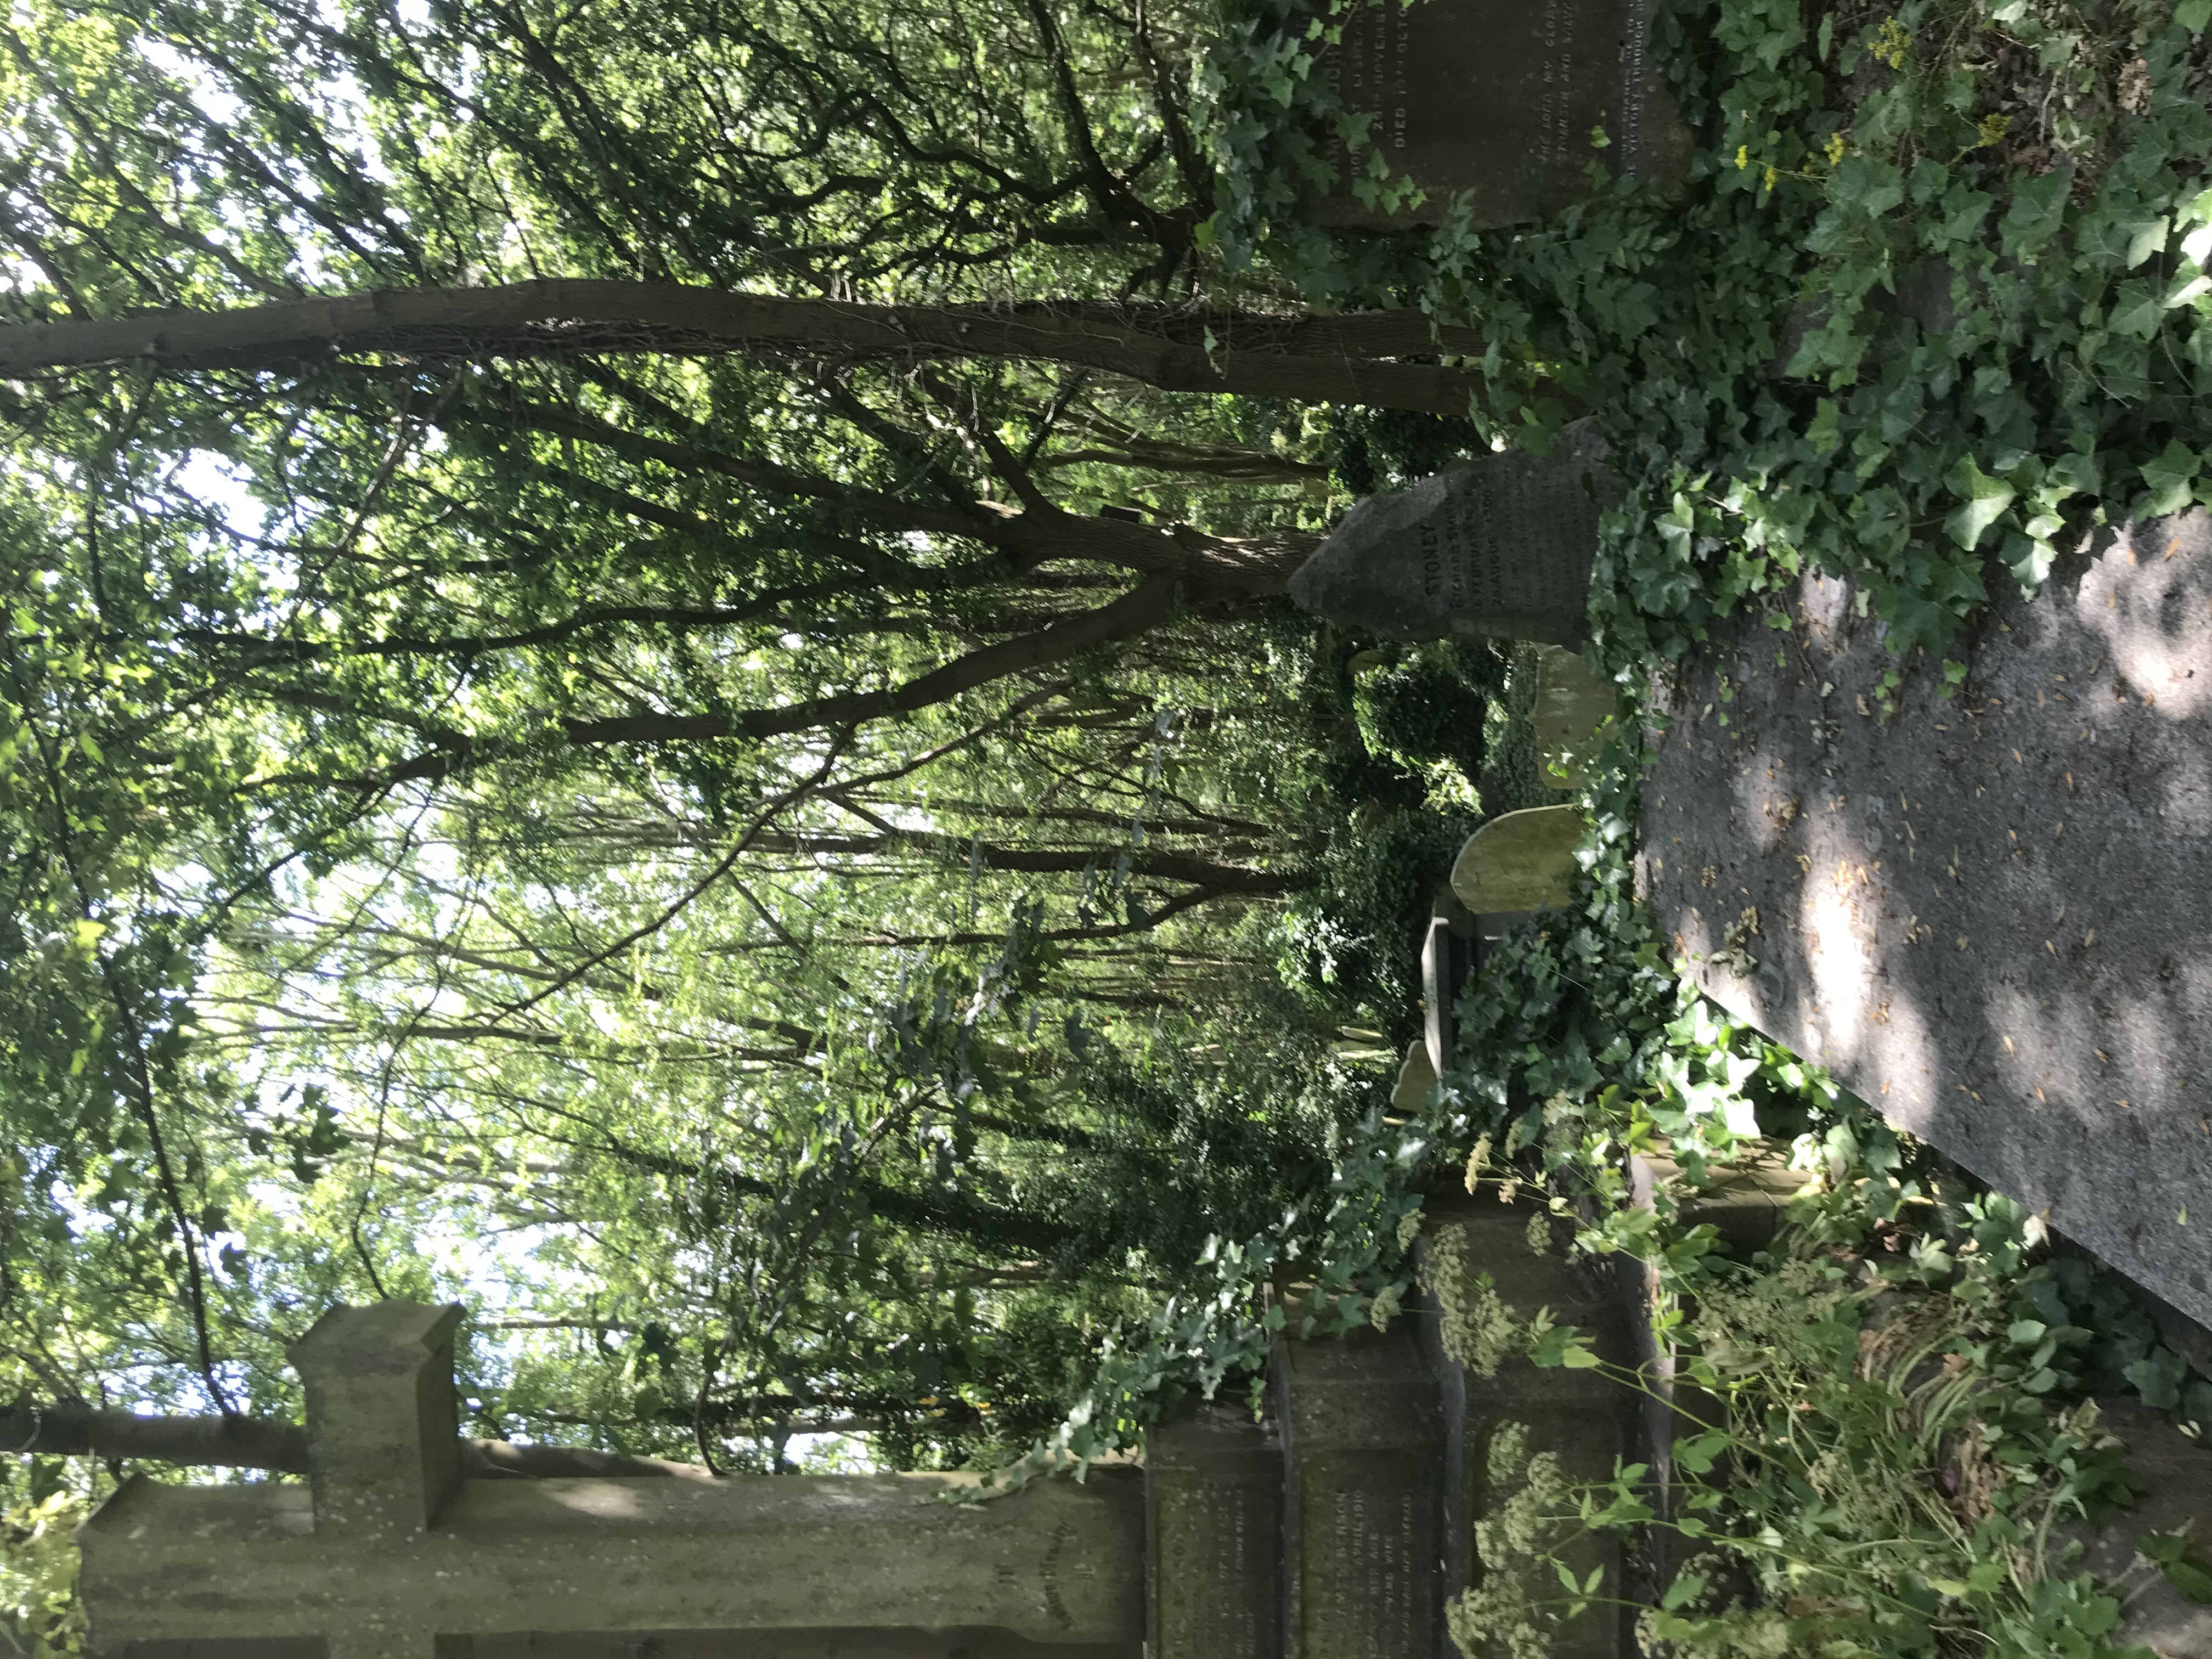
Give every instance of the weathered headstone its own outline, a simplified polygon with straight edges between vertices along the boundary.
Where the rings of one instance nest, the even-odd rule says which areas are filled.
[[[1480,912],[1535,911],[1565,905],[1577,867],[1573,855],[1583,835],[1583,818],[1577,807],[1563,805],[1505,813],[1484,823],[1467,842],[1455,859],[1449,881],[1454,892],[1469,909]]]
[[[1601,507],[1615,486],[1594,424],[1583,421],[1569,428],[1549,458],[1513,449],[1457,462],[1403,491],[1378,494],[1356,503],[1290,582],[1290,596],[1300,608],[1333,622],[1404,640],[1484,635],[1578,647],[1586,635],[1586,614]]]
[[[1145,1467],[1149,1541],[1150,1659],[1276,1659],[1280,1652],[1284,1463],[1280,1442],[1247,1417],[1219,1405],[1206,1405],[1148,1435]]]
[[[1344,21],[1341,43],[1322,55],[1322,68],[1351,112],[1369,116],[1373,152],[1427,193],[1425,201],[1391,215],[1363,204],[1343,183],[1304,216],[1317,225],[1381,229],[1441,222],[1454,198],[1464,195],[1475,228],[1510,225],[1548,214],[1589,193],[1591,161],[1670,190],[1686,181],[1694,141],[1649,58],[1651,0],[1547,0],[1517,7],[1494,0],[1382,0],[1355,8]],[[1603,130],[1605,146],[1594,143],[1594,129]]]
[[[1401,1327],[1384,1336],[1367,1330],[1340,1341],[1282,1342],[1274,1352],[1272,1376],[1285,1461],[1284,1659],[1400,1659],[1437,1653],[1441,1638],[1443,1531],[1438,1480],[1444,1449],[1436,1383],[1410,1332]]]
[[[1544,782],[1559,789],[1575,789],[1587,785],[1601,728],[1618,714],[1619,701],[1613,687],[1591,672],[1578,654],[1555,646],[1535,646],[1536,689],[1530,719],[1535,728]]]
[[[1480,918],[1469,911],[1446,886],[1433,897],[1430,924],[1423,939],[1420,957],[1424,1003],[1423,1043],[1432,1083],[1450,1064],[1455,1039],[1454,1018],[1455,1002],[1468,976],[1476,968],[1480,947]]]
[[[1143,1496],[1135,1470],[1094,1468],[1087,1482],[1044,1481],[1003,1500],[969,1506],[934,1501],[969,1481],[959,1475],[465,1480],[451,1478],[455,1441],[449,1340],[458,1310],[390,1303],[330,1313],[292,1352],[307,1383],[313,1485],[171,1487],[134,1476],[83,1528],[82,1588],[96,1653],[114,1659],[205,1652],[235,1659],[321,1639],[330,1659],[477,1659],[549,1634],[583,1653],[604,1638],[609,1654],[635,1651],[644,1633],[687,1641],[743,1632],[753,1650],[799,1659],[866,1654],[905,1659],[1136,1659],[1145,1642]]]
[[[1486,1344],[1484,1328],[1498,1310],[1525,1321],[1541,1309],[1595,1336],[1601,1356],[1618,1364],[1629,1358],[1625,1313],[1551,1245],[1544,1212],[1534,1206],[1456,1197],[1431,1200],[1415,1261],[1425,1297],[1413,1320],[1440,1380],[1444,1425],[1444,1588],[1455,1598],[1485,1584],[1496,1591],[1516,1581],[1531,1602],[1555,1601],[1561,1589],[1553,1562],[1526,1545],[1533,1527],[1507,1513],[1547,1472],[1568,1483],[1607,1480],[1634,1443],[1637,1395],[1594,1370],[1545,1369]],[[1561,1625],[1544,1650],[1559,1659],[1611,1659],[1632,1651],[1618,1600],[1626,1588],[1626,1556],[1618,1535],[1587,1534],[1571,1522],[1552,1528],[1565,1544],[1559,1559],[1582,1580],[1601,1568],[1597,1605]]]
[[[1778,636],[1762,616],[1726,620],[1656,688],[1637,883],[1656,923],[1706,992],[1734,1015],[1822,1066],[1868,1103],[2200,1323],[2212,1324],[2212,515],[2197,508],[2176,518],[2095,532],[2033,600],[1995,591],[1962,684],[1948,687],[1932,658],[1899,663],[1850,583],[1808,574],[1789,597],[1790,629]]]

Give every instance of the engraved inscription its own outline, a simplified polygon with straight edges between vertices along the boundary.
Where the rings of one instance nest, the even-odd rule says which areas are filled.
[[[1322,1615],[1327,1625],[1327,1643],[1332,1655],[1345,1659],[1397,1659],[1417,1650],[1427,1631],[1420,1577],[1423,1534],[1413,1492],[1355,1488],[1336,1492],[1329,1504],[1330,1583]]]

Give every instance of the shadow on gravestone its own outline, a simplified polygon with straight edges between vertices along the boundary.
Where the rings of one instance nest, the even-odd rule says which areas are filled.
[[[1543,216],[1589,194],[1592,161],[1674,194],[1686,183],[1695,140],[1649,58],[1652,0],[1542,0],[1537,4],[1508,4],[1500,0],[1384,0],[1357,6],[1343,20],[1340,42],[1322,52],[1318,66],[1350,113],[1367,116],[1373,149],[1335,160],[1340,179],[1379,154],[1395,178],[1407,178],[1425,193],[1425,200],[1393,214],[1361,204],[1345,185],[1305,207],[1300,216],[1313,225],[1353,229],[1390,229],[1443,222],[1456,200],[1463,201],[1474,229],[1505,226]],[[1601,129],[1607,143],[1596,146],[1593,129]]]
[[[1577,870],[1573,854],[1583,835],[1583,818],[1578,807],[1563,805],[1506,813],[1487,822],[1471,836],[1455,860],[1449,880],[1453,892],[1469,910],[1482,912],[1523,912],[1558,908],[1568,903],[1571,882]]]
[[[1290,596],[1298,607],[1325,620],[1404,641],[1486,635],[1578,647],[1586,636],[1586,616],[1602,506],[1618,489],[1595,423],[1585,419],[1565,428],[1554,454],[1544,459],[1518,449],[1461,460],[1403,491],[1377,494],[1357,502],[1289,582]]]

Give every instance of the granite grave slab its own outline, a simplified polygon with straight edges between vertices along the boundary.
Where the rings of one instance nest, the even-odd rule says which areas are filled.
[[[2178,518],[2096,533],[2031,602],[2001,589],[1972,647],[1970,677],[1948,701],[1934,663],[1912,662],[1892,720],[1881,717],[1880,677],[1895,665],[1848,583],[1808,576],[1790,599],[1785,634],[1756,613],[1722,623],[1660,692],[1637,875],[1640,894],[1706,993],[1747,1022],[1835,1072],[1846,1086],[2200,1323],[2212,1323],[2212,516],[2197,509]]]
[[[1403,490],[1373,495],[1355,504],[1290,581],[1291,597],[1300,608],[1334,623],[1406,641],[1481,635],[1579,647],[1583,639],[1601,507],[1617,488],[1593,423],[1581,421],[1567,428],[1552,456],[1540,458],[1516,448],[1460,461]]]

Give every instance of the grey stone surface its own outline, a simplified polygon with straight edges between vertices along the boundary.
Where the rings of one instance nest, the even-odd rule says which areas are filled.
[[[1400,1659],[1437,1653],[1441,1638],[1441,1560],[1444,1552],[1440,1479],[1444,1449],[1436,1382],[1412,1334],[1401,1326],[1384,1336],[1364,1330],[1341,1341],[1281,1342],[1274,1352],[1271,1376],[1285,1460],[1284,1659]]]
[[[1137,1469],[1093,1468],[1086,1482],[1043,1481],[1010,1497],[972,1506],[939,1501],[974,1483],[963,1475],[442,1480],[455,1450],[450,1361],[453,1310],[387,1304],[329,1314],[293,1352],[307,1379],[313,1485],[174,1487],[132,1478],[82,1528],[82,1589],[96,1654],[122,1656],[149,1642],[196,1643],[244,1655],[252,1638],[325,1637],[331,1659],[471,1659],[472,1638],[535,1639],[538,1635],[754,1633],[790,1659],[832,1659],[842,1653],[1033,1659],[1137,1659],[1144,1645],[1144,1492]]]
[[[1556,789],[1572,790],[1586,785],[1605,723],[1614,717],[1620,707],[1614,687],[1589,671],[1579,654],[1555,646],[1537,646],[1535,649],[1537,681],[1531,717],[1543,763],[1542,781]]]
[[[1363,205],[1343,185],[1308,210],[1313,222],[1350,228],[1380,228],[1440,222],[1453,198],[1464,192],[1475,228],[1517,223],[1554,210],[1587,194],[1592,161],[1672,190],[1686,179],[1694,141],[1649,58],[1650,0],[1546,0],[1520,7],[1492,0],[1431,0],[1353,8],[1344,20],[1342,43],[1322,55],[1322,68],[1352,112],[1369,114],[1373,143],[1395,174],[1409,178],[1427,192],[1427,200],[1393,215]],[[1603,127],[1609,142],[1602,149],[1593,145],[1592,128]]]
[[[2060,1571],[2091,1571],[2107,1582],[2118,1580],[2125,1590],[2123,1625],[2113,1638],[2115,1646],[2142,1644],[2162,1659],[2212,1659],[2212,1607],[2192,1601],[2135,1559],[2134,1539],[2146,1532],[2170,1533],[2186,1527],[2197,1560],[2212,1559],[2212,1448],[2188,1439],[2159,1413],[2130,1398],[2107,1398],[2098,1401],[2102,1425],[2125,1443],[2127,1467],[2142,1488],[2135,1507],[2094,1533],[2077,1522],[2063,1528],[2064,1534],[2085,1546],[2080,1559]]]
[[[1534,911],[1565,905],[1577,866],[1573,854],[1584,830],[1579,808],[1561,804],[1503,814],[1485,823],[1463,845],[1453,865],[1449,883],[1455,894],[1472,912],[1485,913]]]
[[[1151,1659],[1276,1659],[1280,1651],[1282,1528],[1285,1466],[1280,1443],[1246,1415],[1217,1406],[1202,1406],[1190,1416],[1154,1430],[1147,1437],[1145,1472],[1147,1506]]]
[[[1410,1116],[1419,1112],[1439,1076],[1431,1058],[1426,1040],[1417,1040],[1408,1045],[1391,1096],[1391,1109],[1399,1115]]]
[[[1792,597],[1787,634],[1755,615],[1720,624],[1659,696],[1672,729],[1656,734],[1645,785],[1639,891],[1705,990],[1742,1018],[1836,1073],[1845,1085],[2202,1324],[2212,1320],[2212,518],[2195,509],[2179,518],[2096,535],[2032,603],[1999,589],[1960,697],[1941,700],[1934,663],[1911,663],[1893,721],[1879,719],[1879,678],[1895,665],[1844,582],[1808,577]]]
[[[460,1485],[461,1469],[453,1377],[453,1335],[465,1310],[458,1304],[434,1306],[386,1300],[367,1307],[332,1309],[287,1354],[304,1384],[309,1422],[309,1466],[317,1533],[372,1543],[402,1540],[431,1525]]]
[[[1591,1333],[1602,1357],[1624,1364],[1633,1358],[1629,1322],[1613,1287],[1583,1275],[1554,1247],[1540,1255],[1530,1246],[1531,1221],[1542,1213],[1528,1204],[1503,1204],[1486,1195],[1432,1199],[1427,1207],[1416,1263],[1426,1298],[1415,1310],[1414,1325],[1439,1374],[1444,1421],[1444,1592],[1457,1596],[1491,1574],[1525,1575],[1537,1600],[1556,1598],[1561,1589],[1549,1561],[1515,1558],[1491,1528],[1531,1457],[1549,1453],[1570,1482],[1606,1479],[1636,1443],[1638,1396],[1594,1370],[1538,1368],[1523,1358],[1505,1358],[1489,1372],[1467,1360],[1465,1334],[1477,1279],[1487,1273],[1499,1303],[1520,1319],[1548,1307],[1556,1321]],[[1627,1617],[1617,1606],[1598,1606],[1561,1626],[1548,1650],[1558,1659],[1614,1659],[1634,1651]],[[1612,1598],[1643,1588],[1628,1581],[1628,1559],[1617,1535],[1575,1539],[1560,1558],[1580,1577],[1603,1567],[1602,1594]],[[1518,1450],[1510,1461],[1498,1455],[1510,1444]]]
[[[1333,622],[1407,641],[1480,635],[1578,647],[1585,636],[1589,592],[1602,501],[1616,485],[1603,465],[1604,448],[1589,422],[1577,422],[1548,459],[1513,449],[1455,463],[1403,491],[1378,494],[1356,503],[1290,582],[1291,597],[1300,608]]]

